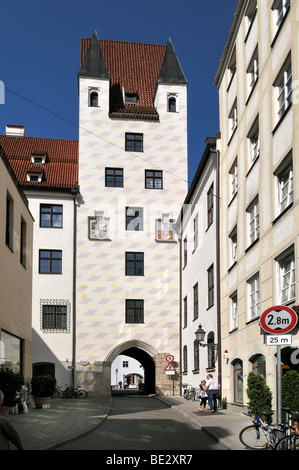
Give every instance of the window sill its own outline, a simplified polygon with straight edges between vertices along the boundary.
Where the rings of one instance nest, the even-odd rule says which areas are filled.
[[[273,221],[272,224],[272,226],[276,224],[293,206],[293,202],[287,206]]]
[[[228,272],[228,273],[231,272],[232,269],[237,265],[237,261],[236,261],[229,267]]]
[[[275,126],[272,132],[272,136],[276,133],[277,129],[278,129],[285,118],[289,111],[292,107],[292,102],[291,102],[285,111],[283,115],[279,120]]]
[[[255,242],[252,242],[250,246],[249,245],[245,251],[245,253],[246,253],[252,249],[259,241],[259,236],[258,238],[253,241]]]
[[[251,165],[249,169],[246,174],[246,179],[250,173],[258,160],[259,160],[259,154],[254,160]]]

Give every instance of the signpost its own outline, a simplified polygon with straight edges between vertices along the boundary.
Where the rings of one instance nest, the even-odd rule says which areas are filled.
[[[166,361],[168,361],[168,363],[164,370],[166,373],[166,375],[170,375],[169,376],[170,396],[171,394],[171,385],[172,381],[171,379],[171,375],[175,375],[176,370],[173,365],[172,363],[174,360],[174,356],[169,354],[166,357]]]
[[[274,306],[267,309],[260,317],[260,326],[268,334],[266,337],[266,344],[269,346],[277,346],[277,418],[279,429],[281,426],[281,345],[292,344],[292,336],[284,333],[288,333],[296,326],[298,318],[296,312],[290,308],[285,306]]]

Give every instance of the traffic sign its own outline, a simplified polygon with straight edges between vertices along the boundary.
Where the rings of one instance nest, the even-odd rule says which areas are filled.
[[[164,371],[168,372],[166,371],[172,371],[174,372],[176,370],[172,364],[173,363],[168,363],[168,364],[164,370]]]
[[[269,346],[280,346],[291,345],[292,343],[292,335],[266,335],[266,345]]]
[[[289,332],[296,326],[298,318],[296,312],[292,309],[288,307],[284,306],[273,306],[268,309],[261,315],[260,320],[260,324],[263,330],[269,333],[274,334],[284,334]]]
[[[169,353],[166,357],[167,362],[173,362],[174,360],[174,356],[170,354]]]

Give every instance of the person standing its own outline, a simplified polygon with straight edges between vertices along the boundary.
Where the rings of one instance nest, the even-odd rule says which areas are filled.
[[[201,401],[198,409],[199,411],[203,411],[206,410],[206,403],[208,396],[205,390],[206,382],[205,380],[202,380],[199,386],[200,390],[199,396]]]
[[[24,450],[24,448],[19,434],[11,422],[9,418],[4,416],[0,415],[0,450],[10,450],[10,442],[19,450]],[[0,391],[0,405],[1,407],[4,397],[3,391]]]
[[[207,393],[208,397],[208,404],[211,412],[216,412],[217,410],[217,398],[219,387],[219,386],[218,382],[214,379],[213,378],[212,374],[208,374],[207,376],[207,380],[205,389]]]
[[[23,408],[23,413],[28,413],[28,409],[26,401],[27,400],[28,390],[27,386],[26,386],[24,381],[23,381],[20,393],[20,398],[21,404]]]

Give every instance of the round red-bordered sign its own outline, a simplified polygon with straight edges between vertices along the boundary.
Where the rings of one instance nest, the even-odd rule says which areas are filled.
[[[284,306],[274,306],[269,308],[261,315],[260,320],[260,324],[263,330],[268,333],[275,334],[284,334],[292,330],[296,326],[298,318],[296,312],[292,309],[288,307]]]

